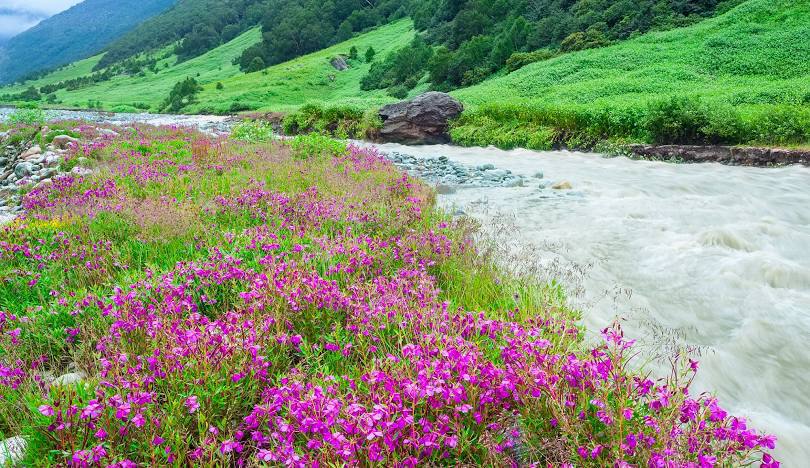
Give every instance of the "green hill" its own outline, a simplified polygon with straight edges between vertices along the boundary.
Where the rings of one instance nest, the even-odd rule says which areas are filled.
[[[359,81],[367,72],[370,65],[360,60],[350,61],[350,69],[340,72],[331,66],[330,60],[338,55],[347,55],[352,46],[363,51],[372,46],[381,56],[402,46],[411,40],[414,35],[412,21],[402,20],[361,35],[337,45],[255,73],[243,74],[233,62],[246,48],[260,40],[260,28],[253,28],[229,42],[193,59],[178,63],[169,46],[163,52],[166,57],[157,62],[157,73],[146,71],[140,76],[123,75],[73,91],[62,89],[55,93],[57,101],[68,107],[87,107],[90,102],[108,110],[128,111],[147,104],[152,111],[157,111],[175,84],[188,77],[194,77],[205,88],[199,97],[199,102],[188,107],[185,112],[228,112],[235,103],[241,103],[242,109],[285,110],[296,107],[309,101],[334,102],[358,98],[355,102],[367,106],[391,100],[383,91],[367,93],[360,91]],[[0,88],[0,94],[17,94],[31,86],[39,87],[89,75],[102,56],[97,56],[76,63],[40,79],[15,86]],[[222,83],[222,89],[217,89],[217,83]]]
[[[545,147],[555,143],[590,143],[609,138],[674,143],[723,143],[806,144],[810,139],[810,2],[786,0],[749,0],[727,13],[686,28],[649,34],[609,47],[572,53],[527,66],[519,70],[455,92],[456,96],[476,112],[467,113],[454,132],[454,138],[461,143]]]

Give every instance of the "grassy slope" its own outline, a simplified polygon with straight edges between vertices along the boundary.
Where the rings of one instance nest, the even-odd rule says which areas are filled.
[[[810,3],[790,0],[751,0],[727,13],[687,28],[649,34],[611,47],[568,54],[548,61],[528,66],[509,75],[489,80],[479,85],[457,91],[455,95],[467,104],[474,106],[495,101],[501,102],[532,101],[544,103],[588,103],[629,104],[669,94],[697,95],[712,100],[721,100],[735,105],[783,103],[802,104],[810,101]]]
[[[285,110],[310,101],[329,102],[342,101],[362,95],[363,105],[376,104],[391,100],[382,91],[367,93],[360,91],[359,79],[367,73],[369,65],[358,61],[347,71],[337,72],[328,61],[337,54],[346,54],[353,45],[362,53],[372,45],[380,57],[405,44],[413,37],[413,27],[411,21],[403,20],[380,28],[324,50],[269,68],[263,72],[244,74],[232,62],[244,49],[260,40],[261,30],[256,28],[201,56],[176,65],[174,56],[161,60],[158,74],[147,72],[145,76],[119,76],[108,81],[74,91],[61,90],[56,93],[63,106],[86,108],[88,101],[100,101],[105,109],[111,110],[136,103],[148,103],[154,111],[167,96],[174,84],[188,76],[195,76],[205,89],[200,96],[200,103],[189,107],[189,111],[227,111],[233,102],[238,101],[266,110]],[[101,57],[97,56],[78,62],[41,79],[12,87],[0,88],[0,94],[17,93],[32,85],[37,87],[89,74]],[[217,90],[215,84],[221,80],[225,89]],[[169,68],[163,68],[168,62]]]
[[[222,81],[225,89],[217,91],[214,84],[206,85],[198,105],[192,106],[192,110],[208,109],[221,110],[234,101],[239,101],[260,109],[282,111],[297,107],[308,102],[332,103],[330,102],[355,103],[366,106],[376,105],[394,100],[381,91],[365,92],[360,90],[360,80],[367,72],[370,65],[359,61],[353,62],[349,70],[339,72],[330,65],[330,59],[339,54],[347,54],[352,46],[356,46],[361,55],[371,45],[377,52],[377,57],[382,57],[408,43],[413,38],[413,24],[407,20],[402,20],[328,48],[270,68],[262,72],[240,75]]]

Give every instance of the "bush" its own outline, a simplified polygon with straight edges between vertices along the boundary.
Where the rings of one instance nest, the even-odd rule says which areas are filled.
[[[365,61],[368,63],[372,63],[374,60],[376,53],[375,49],[373,47],[369,46],[365,53]]]
[[[272,126],[267,122],[255,120],[257,121],[244,121],[239,123],[233,127],[231,134],[231,139],[252,143],[265,142],[274,139],[274,134]]]
[[[25,104],[18,107],[15,112],[8,117],[8,123],[12,125],[23,125],[28,126],[43,125],[45,122],[45,118],[44,111],[35,105],[29,104]]]
[[[308,104],[285,116],[282,122],[282,129],[286,135],[295,135],[311,133],[319,133],[333,136],[339,138],[368,138],[374,135],[381,125],[375,109],[366,111],[352,106],[338,106],[324,107],[313,104]]]
[[[203,89],[193,77],[189,77],[184,80],[177,83],[171,91],[169,96],[163,104],[162,109],[177,112],[188,105],[196,102],[196,94]]]
[[[506,61],[506,68],[509,73],[513,72],[531,63],[547,60],[554,57],[554,53],[546,49],[542,49],[532,52],[517,52],[512,54]]]
[[[650,104],[645,125],[653,142],[657,144],[689,144],[700,143],[705,140],[703,130],[709,123],[709,119],[705,109],[697,99],[680,97],[675,96],[667,100],[654,102]]]

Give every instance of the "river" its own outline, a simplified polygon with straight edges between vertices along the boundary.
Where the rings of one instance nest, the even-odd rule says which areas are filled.
[[[810,168],[797,166],[767,169],[710,164],[688,165],[603,157],[594,154],[438,146],[416,146],[376,145],[380,150],[424,157],[446,156],[450,161],[473,167],[490,164],[524,177],[523,187],[456,187],[439,196],[439,203],[453,211],[460,209],[488,225],[508,223],[509,241],[554,275],[562,277],[571,291],[571,302],[583,311],[585,325],[593,332],[621,317],[625,330],[647,349],[659,350],[675,343],[698,349],[702,366],[694,387],[699,391],[714,391],[732,413],[747,416],[756,427],[778,435],[777,456],[788,466],[804,466],[810,458],[810,323]],[[228,128],[224,117],[188,116],[117,115],[59,111],[50,118],[89,118],[95,122],[194,125],[211,131]],[[572,190],[551,190],[549,181],[571,181]]]
[[[796,166],[766,169],[709,164],[689,165],[603,157],[594,154],[438,146],[409,147],[389,144],[377,148],[422,157],[447,156],[449,160],[476,167],[488,163],[526,177],[524,187],[463,188],[439,196],[440,203],[453,211],[459,209],[486,222],[502,225],[507,220],[517,244],[534,246],[530,251],[537,261],[569,280],[573,303],[584,311],[584,322],[590,331],[599,330],[621,317],[626,332],[648,347],[658,349],[677,343],[700,351],[701,368],[694,386],[699,391],[714,391],[732,413],[746,416],[759,428],[778,435],[778,456],[789,466],[804,466],[810,458],[810,297],[810,168]],[[573,190],[539,189],[540,184],[568,180]],[[542,171],[543,181],[531,177]]]

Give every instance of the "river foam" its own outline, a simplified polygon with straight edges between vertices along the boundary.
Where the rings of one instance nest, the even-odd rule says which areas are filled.
[[[749,417],[755,426],[778,435],[777,455],[789,466],[803,466],[810,456],[810,372],[810,168],[792,167],[765,169],[714,164],[685,165],[614,158],[571,152],[502,151],[492,148],[462,148],[447,146],[406,147],[398,145],[379,145],[380,149],[425,157],[447,156],[450,160],[473,166],[489,163],[527,177],[542,170],[546,180],[527,187],[463,189],[440,196],[440,203],[487,221],[502,213],[512,214],[520,241],[537,245],[540,255],[590,267],[572,301],[585,311],[585,325],[592,331],[608,325],[617,317],[623,318],[626,331],[652,350],[671,339],[698,349],[702,355],[696,390],[715,392],[730,410]],[[538,187],[562,180],[570,181],[574,189],[557,191]]]

